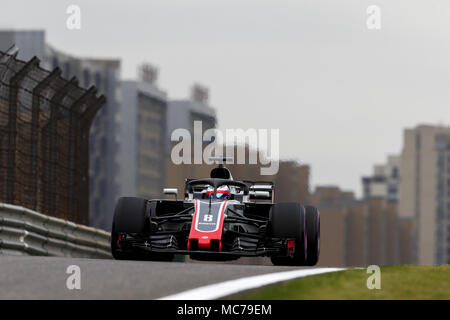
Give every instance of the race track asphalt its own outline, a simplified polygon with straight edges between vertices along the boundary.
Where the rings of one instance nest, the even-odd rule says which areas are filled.
[[[51,257],[10,256],[0,255],[0,299],[156,299],[209,284],[251,276],[298,269],[294,267],[280,267],[257,265],[249,265],[214,263],[173,262],[121,261],[94,259],[83,259]],[[80,279],[81,289],[68,290],[66,283],[68,278],[71,274],[66,274],[67,268],[73,264],[80,268]]]

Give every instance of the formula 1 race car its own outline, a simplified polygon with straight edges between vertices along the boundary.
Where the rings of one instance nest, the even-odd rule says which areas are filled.
[[[320,247],[320,219],[319,212],[315,207],[302,205],[298,203],[273,203],[274,195],[274,184],[269,182],[234,181],[230,172],[222,163],[212,170],[208,179],[185,179],[184,200],[149,200],[131,197],[123,197],[119,199],[115,209],[111,237],[111,248],[114,259],[138,260],[171,261],[176,254],[190,255],[191,259],[215,261],[235,260],[241,257],[269,256],[274,265],[312,266],[318,262]],[[178,194],[177,189],[164,189],[164,194]]]

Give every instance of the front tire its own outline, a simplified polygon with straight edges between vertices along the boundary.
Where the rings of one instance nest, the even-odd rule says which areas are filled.
[[[278,203],[273,205],[270,211],[270,216],[271,232],[273,237],[287,238],[291,238],[295,239],[295,250],[293,256],[272,256],[271,260],[274,265],[300,266],[305,264],[307,254],[307,250],[305,216],[305,208],[297,203]]]
[[[147,206],[147,201],[144,199],[133,197],[121,197],[117,202],[114,213],[111,235],[111,253],[115,260],[138,260],[139,256],[134,253],[122,250],[124,248],[119,248],[119,235],[122,233],[141,233],[144,231],[145,223],[145,213]]]
[[[144,199],[132,197],[121,197],[117,203],[114,214],[111,236],[111,253],[115,260],[141,260],[164,261],[172,261],[175,254],[167,253],[138,252],[130,248],[129,251],[127,247],[119,248],[119,234],[141,234],[146,232],[146,214],[148,201]],[[122,245],[127,245],[123,243]]]

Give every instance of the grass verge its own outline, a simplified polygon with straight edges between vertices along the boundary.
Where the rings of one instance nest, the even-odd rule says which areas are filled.
[[[227,297],[224,299],[268,299],[272,300],[327,299],[337,300],[346,299],[361,299],[365,300],[384,299],[450,299],[450,265],[438,266],[422,266],[401,265],[381,267],[381,289],[368,290],[366,283],[369,275],[365,269],[352,269],[301,278],[259,288]]]

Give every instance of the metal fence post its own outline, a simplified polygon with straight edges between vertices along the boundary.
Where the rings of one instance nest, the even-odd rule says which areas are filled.
[[[49,75],[40,82],[38,84],[33,90],[32,105],[32,110],[31,141],[31,161],[30,165],[31,179],[31,191],[32,197],[31,209],[36,210],[37,208],[38,196],[37,192],[38,188],[38,153],[40,141],[39,120],[40,114],[41,94],[49,85],[53,81],[58,78],[61,74],[61,69],[55,68]]]
[[[48,160],[49,164],[49,168],[47,178],[47,187],[46,189],[48,201],[48,214],[52,216],[56,216],[56,203],[57,199],[56,194],[56,168],[57,164],[56,159],[56,145],[58,137],[57,126],[58,117],[60,105],[62,100],[67,94],[72,86],[76,86],[78,81],[75,76],[66,83],[61,89],[57,91],[51,99],[50,104],[51,108],[50,113],[50,118],[48,131],[50,140]]]
[[[15,169],[16,147],[17,121],[17,99],[20,83],[31,70],[39,65],[39,60],[37,57],[33,57],[27,64],[12,77],[10,81],[9,104],[8,139],[8,155],[7,188],[6,200],[10,203],[14,203],[15,190],[14,186],[15,182]]]

